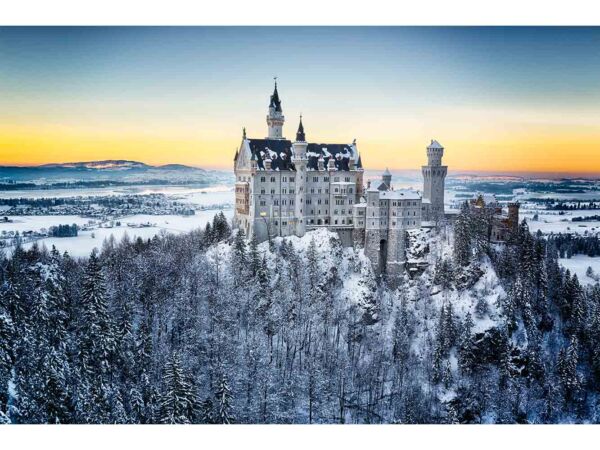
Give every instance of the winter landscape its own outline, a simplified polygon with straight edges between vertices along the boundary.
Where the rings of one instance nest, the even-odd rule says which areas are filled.
[[[144,198],[152,193],[187,206],[193,215],[151,211],[132,215],[120,212],[96,217],[34,205],[22,213],[22,205],[3,205],[2,240],[3,252],[1,404],[3,421],[20,423],[515,423],[596,422],[600,334],[600,182],[593,180],[449,176],[446,208],[459,218],[430,230],[411,230],[406,254],[421,269],[404,275],[395,290],[375,274],[363,251],[343,247],[336,233],[323,229],[258,244],[231,229],[234,195],[231,183],[204,187],[169,185],[3,191],[0,200],[34,200],[83,199],[93,206],[95,198]],[[523,221],[508,245],[491,245],[483,225],[460,206],[479,192],[497,195],[505,201],[520,200]],[[72,223],[80,228],[76,237],[47,237],[49,227]],[[418,188],[417,173],[397,172],[398,188]]]
[[[268,93],[245,84],[237,101],[216,83],[202,95],[214,107],[195,110],[174,83],[168,95],[201,118],[199,136],[185,128],[186,114],[171,123],[174,108],[146,115],[146,104],[116,102],[106,119],[103,103],[90,100],[88,90],[70,104],[87,120],[119,129],[111,115],[134,121],[131,130],[157,133],[165,120],[163,146],[139,145],[126,134],[111,142],[74,136],[65,159],[47,160],[64,137],[36,141],[31,155],[23,158],[24,137],[0,145],[0,424],[546,424],[600,423],[600,172],[594,145],[587,149],[589,172],[559,159],[555,166],[529,166],[530,158],[494,171],[495,157],[510,162],[511,144],[481,149],[483,129],[469,130],[472,123],[419,109],[410,119],[395,111],[411,140],[394,134],[372,140],[350,137],[355,131],[376,134],[384,127],[344,104],[344,84],[331,83],[316,96],[303,86],[285,97],[281,80],[268,78]],[[52,39],[52,33],[88,33],[82,30],[25,32],[0,30],[0,41]],[[388,92],[379,100],[390,111],[414,106]],[[196,141],[221,129],[211,121],[222,117],[223,148],[216,138],[203,148]],[[164,39],[180,33],[194,43],[194,30],[165,30]],[[368,96],[351,100],[368,106],[380,92],[374,88]],[[347,120],[355,125],[341,137],[336,127]],[[332,123],[331,129],[313,126],[316,117]],[[163,93],[164,78],[146,85]],[[86,71],[85,76],[110,91],[110,86]],[[248,114],[248,131],[235,108]],[[80,119],[68,113],[65,119],[75,127]],[[506,45],[503,33],[489,38]],[[114,159],[113,146],[127,159]],[[154,53],[145,62],[156,69]],[[431,93],[416,91],[419,102]],[[327,110],[330,94],[337,109]],[[173,138],[173,130],[192,139]],[[455,126],[468,137],[456,138]]]

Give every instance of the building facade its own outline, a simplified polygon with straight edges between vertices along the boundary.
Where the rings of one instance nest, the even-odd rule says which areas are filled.
[[[302,236],[308,231],[324,227],[338,233],[343,245],[363,248],[378,274],[396,275],[402,271],[405,263],[406,230],[420,227],[424,215],[427,220],[444,213],[444,183],[447,167],[441,165],[443,147],[435,140],[427,147],[428,163],[423,169],[425,196],[413,190],[393,190],[391,173],[386,169],[379,183],[370,183],[369,188],[364,189],[364,171],[356,140],[349,144],[337,143],[332,144],[308,142],[301,117],[294,141],[286,139],[283,134],[284,118],[281,100],[276,85],[270,99],[267,117],[268,136],[264,138],[248,138],[244,129],[241,143],[234,157],[235,187],[234,227],[241,229],[248,236],[261,242],[276,236]]]

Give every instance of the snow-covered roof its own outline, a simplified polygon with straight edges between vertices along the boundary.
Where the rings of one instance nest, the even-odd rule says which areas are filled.
[[[380,199],[406,200],[419,200],[422,198],[418,192],[410,190],[395,190],[393,191],[384,191],[380,193]]]
[[[426,148],[430,149],[443,149],[444,147],[436,140],[431,140],[431,144]]]

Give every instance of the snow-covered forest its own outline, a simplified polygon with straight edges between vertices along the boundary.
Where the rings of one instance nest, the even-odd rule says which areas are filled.
[[[33,246],[29,251],[18,248],[0,261],[0,421],[8,423],[527,423],[598,422],[600,418],[600,286],[582,286],[575,277],[558,266],[556,245],[530,233],[525,222],[505,247],[489,243],[489,224],[484,216],[473,216],[465,207],[454,224],[429,232],[419,230],[410,234],[409,256],[424,261],[394,288],[383,279],[376,279],[362,251],[342,247],[336,234],[323,229],[299,238],[278,238],[260,245],[231,230],[223,215],[218,215],[206,229],[185,234],[157,236],[150,240],[106,241],[101,251],[81,260]]]

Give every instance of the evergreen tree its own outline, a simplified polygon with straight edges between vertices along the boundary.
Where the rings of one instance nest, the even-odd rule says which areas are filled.
[[[469,264],[472,252],[471,247],[471,238],[470,215],[468,204],[465,202],[462,207],[454,224],[454,258],[457,265],[461,266],[465,266]]]
[[[193,423],[195,415],[196,401],[191,383],[183,368],[179,354],[174,352],[166,363],[163,374],[163,391],[160,401],[159,416],[158,418],[160,423],[169,424],[186,424]]]
[[[232,397],[227,378],[224,374],[219,379],[216,387],[215,396],[215,411],[214,422],[220,424],[230,424],[234,423],[234,418],[231,405]]]

